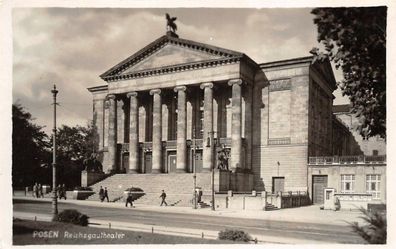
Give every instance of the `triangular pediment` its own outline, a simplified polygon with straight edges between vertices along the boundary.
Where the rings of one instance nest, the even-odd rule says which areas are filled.
[[[174,44],[167,44],[157,51],[129,68],[122,73],[127,74],[138,71],[145,70],[154,69],[163,67],[197,62],[211,60],[221,59],[222,56],[212,54],[202,51],[198,51],[190,48],[184,47],[179,46]]]
[[[104,80],[109,81],[132,77],[136,75],[142,76],[149,75],[153,72],[155,73],[164,70],[169,70],[173,68],[187,66],[194,66],[200,64],[206,63],[227,62],[243,56],[243,54],[235,51],[224,49],[209,45],[165,35],[158,39],[110,69],[100,76]]]

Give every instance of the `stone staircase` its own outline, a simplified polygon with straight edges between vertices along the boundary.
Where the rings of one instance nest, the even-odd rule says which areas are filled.
[[[161,203],[160,193],[164,189],[167,195],[166,201],[168,205],[175,206],[193,206],[193,191],[194,187],[193,182],[193,174],[189,173],[179,173],[177,174],[115,174],[91,186],[95,193],[87,199],[90,200],[99,200],[99,190],[101,185],[103,188],[107,187],[110,202],[111,201],[125,202],[123,195],[125,189],[132,187],[136,187],[140,188],[144,191],[145,195],[134,201],[135,204],[158,205]],[[201,187],[204,193],[210,194],[211,186],[211,177],[210,173],[197,173],[197,187]]]

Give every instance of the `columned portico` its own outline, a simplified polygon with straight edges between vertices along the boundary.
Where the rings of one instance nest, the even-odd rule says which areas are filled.
[[[108,171],[113,172],[116,170],[116,166],[117,162],[116,158],[117,144],[117,107],[116,96],[112,94],[107,96],[107,98],[109,106],[109,121],[108,142],[108,146],[109,160],[110,166],[108,170]]]
[[[232,114],[231,137],[231,166],[230,168],[234,171],[238,169],[243,167],[241,159],[242,157],[242,98],[242,79],[235,79],[235,80],[231,80],[227,83],[232,87]]]
[[[126,95],[130,100],[130,112],[129,139],[129,166],[128,173],[137,173],[138,171],[138,160],[139,156],[138,151],[139,132],[138,126],[139,128],[138,111],[138,93],[136,92],[130,92]]]
[[[161,90],[159,89],[154,89],[149,92],[151,93],[149,94],[153,96],[153,119],[152,142],[152,173],[159,173],[163,172],[162,165],[162,125],[161,127],[162,121],[162,109],[161,94]]]
[[[186,86],[179,86],[174,88],[174,91],[177,92],[177,147],[176,145],[177,153],[177,163],[176,168],[177,172],[187,172],[187,153],[186,118]]]
[[[248,179],[252,173],[239,170],[242,169],[251,169],[252,134],[249,130],[252,125],[252,95],[246,87],[255,85],[255,76],[261,68],[244,54],[174,37],[167,35],[157,40],[141,51],[102,74],[101,78],[107,82],[106,86],[90,88],[94,96],[95,110],[99,115],[93,117],[97,124],[105,124],[98,127],[99,138],[103,145],[99,152],[103,157],[103,167],[107,173],[122,173],[124,168],[129,174],[169,174],[168,178],[182,179],[171,174],[185,174],[186,179],[192,179],[187,174],[195,171],[199,176],[196,178],[207,179],[212,166],[215,170],[214,189],[251,190],[252,183]],[[121,99],[124,104],[124,112],[116,114],[122,109],[116,105]],[[208,137],[212,138],[209,147],[207,141]],[[198,186],[207,191],[207,186]]]
[[[213,131],[213,83],[209,82],[208,83],[204,83],[200,85],[201,89],[205,90],[204,91],[204,110],[203,135],[204,141]],[[211,148],[212,147],[209,147],[203,146],[203,170],[205,171],[209,171],[213,161],[213,152]]]

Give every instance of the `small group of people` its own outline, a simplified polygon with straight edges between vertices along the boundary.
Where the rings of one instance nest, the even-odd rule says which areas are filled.
[[[66,189],[65,184],[59,184],[57,188],[58,196],[59,200],[63,198],[66,200],[67,199],[66,194]]]
[[[136,207],[133,204],[133,198],[131,190],[128,194],[128,195],[126,199],[125,207],[128,207],[128,204],[130,204],[130,207]],[[164,205],[167,206],[166,198],[166,194],[164,190],[162,190],[162,192],[160,196],[161,200],[161,202],[160,206]]]
[[[100,201],[103,202],[106,198],[108,203],[109,202],[108,191],[106,186],[103,190],[103,188],[104,187],[100,186],[99,195]]]
[[[43,188],[42,184],[36,182],[33,186],[33,193],[32,191],[33,197],[38,198],[43,198],[44,196],[43,192]]]

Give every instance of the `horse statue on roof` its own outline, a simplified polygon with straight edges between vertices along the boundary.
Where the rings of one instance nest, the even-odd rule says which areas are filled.
[[[171,16],[167,13],[166,12],[167,26],[167,31],[170,31],[175,33],[177,29],[177,26],[175,22],[177,18],[178,17],[169,17]]]

